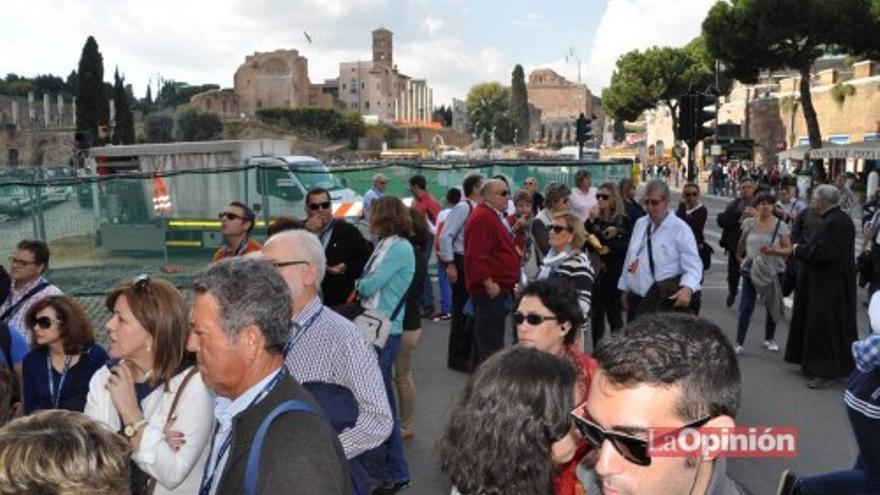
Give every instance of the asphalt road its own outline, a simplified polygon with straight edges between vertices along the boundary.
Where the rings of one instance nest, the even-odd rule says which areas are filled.
[[[762,347],[764,311],[760,303],[755,312],[740,363],[743,380],[742,401],[737,423],[746,426],[792,426],[799,429],[799,456],[795,459],[733,459],[729,464],[729,473],[755,495],[773,495],[781,471],[791,467],[802,474],[815,474],[852,467],[857,449],[846,415],[842,399],[845,383],[841,380],[825,390],[809,390],[798,367],[784,362],[781,353],[770,353]],[[417,388],[417,399],[415,417],[415,436],[405,442],[407,458],[410,464],[412,484],[405,493],[431,495],[449,494],[450,486],[440,469],[435,444],[450,407],[466,380],[466,375],[448,370],[445,366],[449,322],[434,323],[426,320],[414,362],[414,376]],[[735,337],[738,305],[726,309],[726,259],[717,244],[721,232],[714,219],[729,199],[705,197],[703,201],[710,213],[705,238],[717,248],[712,267],[705,275],[701,315],[717,323],[732,341]],[[867,334],[865,310],[861,304],[866,295],[860,289],[859,320],[861,337]],[[788,322],[778,325],[777,340],[783,350],[788,336]]]

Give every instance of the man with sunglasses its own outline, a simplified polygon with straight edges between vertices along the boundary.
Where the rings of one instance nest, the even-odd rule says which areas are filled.
[[[221,233],[225,240],[225,246],[220,247],[214,254],[212,261],[217,261],[224,258],[241,256],[253,252],[258,252],[262,247],[260,243],[249,238],[256,221],[255,213],[246,205],[237,201],[233,201],[218,216],[221,222]]]
[[[698,308],[703,266],[698,253],[697,245],[691,227],[669,210],[670,194],[668,186],[658,178],[647,183],[643,199],[647,215],[639,219],[634,225],[618,287],[622,292],[622,306],[627,311],[628,323],[644,312],[665,311],[694,311]]]
[[[333,219],[331,197],[328,190],[321,188],[314,188],[307,193],[305,205],[306,221],[305,228],[317,236],[323,247],[326,258],[326,274],[321,285],[324,302],[329,307],[345,303],[354,290],[355,281],[359,278],[373,250],[373,246],[363,235],[357,227],[342,220]]]
[[[362,201],[363,209],[363,214],[365,222],[369,225],[370,215],[370,208],[373,201],[383,196],[387,187],[388,180],[386,176],[382,174],[377,174],[373,176],[372,186],[370,190],[365,193]]]
[[[509,190],[505,182],[499,179],[491,179],[484,182],[480,190],[483,202],[474,209],[465,226],[465,284],[474,309],[474,344],[471,357],[471,365],[474,370],[490,356],[504,347],[505,316],[511,306],[510,297],[519,277],[520,258],[513,243],[513,234],[506,220]]]
[[[61,290],[47,281],[44,276],[48,266],[50,254],[49,249],[45,242],[38,240],[22,240],[18,244],[13,254],[9,259],[11,267],[10,274],[12,280],[9,295],[0,307],[0,322],[8,324],[9,329],[17,332],[29,342],[30,334],[24,323],[24,318],[32,304],[43,297],[62,294]]]
[[[657,456],[655,450],[667,446],[656,442],[670,433],[719,428],[733,428],[740,400],[741,380],[736,356],[728,340],[717,326],[706,320],[678,313],[646,316],[602,340],[593,355],[598,364],[585,405],[574,412],[572,418],[588,442],[598,450],[594,468],[605,495],[740,495],[747,493],[726,475],[726,459],[717,452],[666,452]]]

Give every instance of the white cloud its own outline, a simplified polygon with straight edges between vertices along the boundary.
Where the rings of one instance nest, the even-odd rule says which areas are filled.
[[[619,56],[634,49],[644,49],[654,46],[683,46],[700,34],[702,21],[716,0],[609,0],[598,26],[590,51],[586,80],[594,94],[601,95],[601,89],[608,85]]]
[[[430,37],[434,37],[435,36],[445,29],[445,20],[433,17],[429,17],[424,20],[423,25],[425,29]]]
[[[543,13],[529,12],[522,17],[511,22],[511,26],[526,28],[540,28],[547,27],[551,24]]]

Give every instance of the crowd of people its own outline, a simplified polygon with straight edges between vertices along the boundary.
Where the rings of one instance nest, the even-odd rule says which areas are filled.
[[[439,203],[420,174],[409,178],[410,206],[387,191],[388,178],[378,173],[365,199],[362,226],[333,217],[330,192],[319,188],[306,193],[304,216],[274,219],[262,244],[251,238],[257,215],[244,203],[233,201],[219,215],[224,244],[190,281],[191,303],[170,282],[148,274],[121,283],[106,293],[106,348],[98,343],[91,319],[77,301],[45,280],[51,254],[43,241],[21,241],[12,256],[8,284],[0,284],[0,423],[10,422],[0,430],[0,493],[82,493],[87,483],[94,493],[177,494],[287,493],[294,487],[311,494],[395,494],[413,483],[403,444],[419,432],[413,413],[418,398],[412,370],[424,318],[450,322],[446,366],[471,375],[449,413],[438,444],[441,466],[452,482],[454,495],[487,495],[509,493],[745,494],[726,474],[724,456],[653,457],[645,434],[657,428],[730,428],[736,424],[741,388],[739,362],[758,297],[766,306],[764,349],[776,353],[775,329],[783,314],[783,297],[794,292],[794,307],[784,360],[801,365],[811,388],[823,388],[858,367],[846,399],[855,431],[873,435],[880,403],[867,389],[880,381],[874,370],[880,343],[856,342],[854,228],[836,186],[817,186],[809,209],[787,188],[759,188],[749,176],[739,181],[739,195],[717,218],[728,259],[728,308],[740,299],[736,339],[730,342],[716,325],[700,317],[704,273],[712,263],[712,250],[703,233],[709,216],[696,183],[685,183],[677,205],[665,180],[649,180],[637,201],[632,180],[593,185],[590,171],[580,170],[572,186],[552,182],[542,190],[533,176],[514,191],[508,177],[470,174]],[[785,473],[780,493],[849,493],[826,487],[877,487],[873,445],[860,443],[860,458],[852,472],[813,479]],[[428,266],[436,256],[438,305]],[[871,322],[880,328],[880,299],[875,299]],[[874,216],[865,223],[874,236],[880,224]],[[44,457],[40,468],[16,461]]]

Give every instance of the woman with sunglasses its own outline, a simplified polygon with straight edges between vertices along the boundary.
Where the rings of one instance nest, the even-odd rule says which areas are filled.
[[[599,242],[599,247],[594,249],[598,252],[599,258],[597,278],[593,288],[592,299],[591,325],[592,337],[594,348],[604,335],[606,318],[612,333],[616,332],[623,326],[621,302],[621,296],[617,284],[621,274],[631,234],[632,225],[626,213],[623,202],[613,183],[604,183],[599,188],[596,195],[598,206],[590,212],[590,217],[584,224],[586,232],[595,236]]]
[[[584,321],[584,316],[578,309],[578,293],[570,283],[561,279],[548,279],[530,283],[522,290],[514,316],[518,346],[534,349],[567,359],[577,371],[579,396],[586,400],[592,376],[596,368],[596,362],[583,352],[576,342],[576,336]],[[572,461],[559,467],[555,480],[555,495],[567,495],[574,494],[577,485],[576,468],[578,461],[588,453],[589,449],[585,442],[577,445],[577,452]]]
[[[576,371],[567,360],[533,349],[515,347],[495,354],[482,364],[469,380],[451,413],[438,442],[442,468],[453,484],[452,495],[545,494],[554,492],[554,480],[559,467],[572,461],[581,438],[568,414],[581,400]]]
[[[570,210],[570,204],[571,190],[567,185],[560,183],[552,183],[547,186],[545,197],[545,208],[536,215],[532,224],[532,233],[536,254],[536,263],[540,266],[544,257],[551,247],[549,233],[552,223],[552,219],[555,214],[565,212]]]
[[[544,257],[542,267],[536,279],[559,278],[569,281],[577,290],[579,307],[582,313],[582,319],[584,330],[586,329],[586,322],[590,313],[591,297],[595,275],[594,270],[586,253],[583,249],[587,236],[580,218],[572,212],[565,212],[554,215],[550,229],[550,238],[551,248]],[[578,338],[580,342],[583,335],[579,334]]]
[[[142,275],[132,282],[115,287],[106,297],[106,308],[113,313],[107,324],[110,361],[93,376],[90,384],[85,413],[124,435],[131,445],[133,465],[131,480],[133,493],[193,494],[198,492],[209,450],[208,446],[214,421],[214,401],[197,370],[193,356],[185,348],[189,328],[186,304],[177,289],[166,281]]]
[[[93,328],[88,316],[79,304],[71,296],[53,295],[35,301],[26,314],[25,321],[30,332],[31,350],[23,360],[23,403],[25,414],[46,409],[63,409],[82,412],[85,406],[91,376],[107,362],[107,354],[101,346],[95,343]]]
[[[708,217],[708,210],[700,201],[700,190],[698,184],[690,182],[684,185],[682,189],[682,196],[676,212],[676,215],[687,223],[693,233],[697,243],[698,251],[703,262],[704,271],[707,270],[711,259],[711,255],[713,251],[709,245],[705,243],[704,232],[705,223]]]

